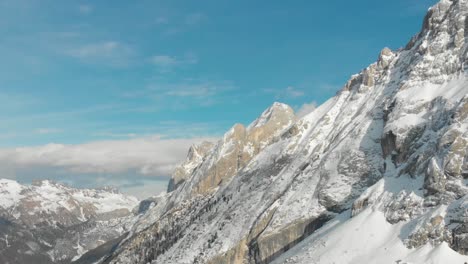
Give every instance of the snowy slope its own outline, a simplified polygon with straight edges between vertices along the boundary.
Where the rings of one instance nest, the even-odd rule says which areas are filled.
[[[21,185],[15,181],[4,179],[0,179],[0,206],[17,218],[21,218],[24,223],[32,225],[45,221],[57,221],[64,225],[69,225],[89,220],[91,218],[104,218],[108,214],[118,214],[119,211],[126,211],[128,215],[134,207],[138,205],[138,200],[133,197],[124,195],[113,190],[74,189],[61,184],[46,180],[37,182],[30,186]],[[55,214],[61,214],[58,219],[53,218]],[[63,216],[67,213],[67,217]]]
[[[467,261],[467,257],[459,254],[449,247],[446,242],[435,245],[428,244],[416,249],[408,249],[403,243],[401,239],[401,234],[405,232],[405,224],[401,223],[393,225],[386,221],[384,214],[380,211],[376,210],[367,209],[356,217],[349,219],[350,212],[347,211],[322,228],[323,229],[307,238],[306,240],[277,259],[272,263],[297,263],[312,264],[319,263],[323,264],[342,263],[356,264],[369,263],[394,264],[394,263],[419,264],[454,263],[463,263]]]
[[[421,32],[403,49],[396,51],[383,49],[376,62],[352,78],[337,95],[301,119],[291,116],[286,105],[275,104],[246,128],[237,124],[202,158],[197,159],[197,165],[179,186],[166,196],[156,211],[147,211],[154,223],[145,222],[145,229],[134,230],[103,263],[262,263],[290,261],[300,263],[393,263],[400,259],[409,263],[446,263],[444,259],[468,262],[468,224],[466,179],[468,175],[468,83],[465,67],[467,46],[465,39],[465,19],[468,14],[468,0],[451,1],[444,0],[429,10]]]
[[[439,263],[463,263],[467,261],[468,257],[462,255],[450,248],[447,242],[441,241],[434,243],[427,243],[418,247],[409,248],[405,243],[413,232],[422,227],[432,227],[432,224],[440,219],[447,223],[451,223],[447,213],[447,206],[443,205],[431,208],[423,212],[414,219],[391,224],[387,219],[389,211],[385,209],[386,204],[393,201],[397,191],[407,191],[411,189],[421,185],[419,179],[406,179],[402,180],[392,177],[381,180],[376,184],[368,189],[357,201],[367,199],[372,205],[352,217],[352,210],[348,210],[339,215],[325,226],[277,259],[272,263],[327,263],[397,263],[397,261],[410,264]],[[412,191],[413,198],[424,200]]]
[[[6,179],[0,179],[0,206],[4,208],[5,209],[9,208],[15,205],[23,196],[21,193],[24,187],[15,181],[10,180]]]
[[[47,180],[33,183],[33,185],[22,185],[13,180],[0,179],[0,231],[0,260],[6,262],[28,263],[33,259],[37,259],[38,263],[66,263],[78,258],[84,253],[120,236],[127,231],[134,218],[133,210],[139,203],[136,198],[124,195],[112,189],[93,190],[89,189],[75,189]]]

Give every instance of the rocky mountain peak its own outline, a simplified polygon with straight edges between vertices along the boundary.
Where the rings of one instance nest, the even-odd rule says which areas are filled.
[[[468,46],[466,41],[468,21],[466,18],[468,13],[468,4],[466,0],[443,0],[438,3],[429,9],[425,17],[421,31],[412,38],[405,48],[394,52],[385,47],[380,53],[377,62],[362,70],[359,74],[353,75],[341,91],[349,91],[353,90],[360,93],[367,92],[369,87],[381,84],[388,78],[387,72],[392,63],[398,64],[401,74],[399,81],[403,89],[419,84],[422,81],[440,84],[451,80],[464,71],[468,58],[465,52]]]
[[[443,0],[438,3],[430,8],[429,9],[424,19],[422,32],[419,34],[425,34],[429,32],[438,32],[445,31],[455,33],[466,26],[462,24],[468,11],[467,0]],[[452,29],[448,28],[452,25]]]
[[[201,158],[201,159],[210,151],[214,144],[212,142],[204,141],[203,142],[191,146],[188,153],[188,157],[186,157],[190,160],[196,160]]]
[[[380,68],[384,69],[388,67],[393,59],[395,58],[396,54],[390,49],[386,47],[380,52],[380,53],[377,64]]]
[[[173,173],[169,182],[168,188],[168,192],[172,192],[181,184],[188,179],[195,169],[202,163],[206,156],[207,156],[214,146],[214,144],[207,141],[205,141],[198,144],[195,144],[191,146],[188,152],[186,160],[183,163],[176,167]]]
[[[172,191],[186,180],[190,179],[190,184],[184,187],[190,190],[182,190],[186,195],[190,193],[189,197],[198,194],[205,194],[213,192],[219,185],[228,183],[233,176],[246,165],[263,149],[277,140],[284,131],[292,125],[295,120],[294,110],[289,106],[281,103],[275,103],[268,108],[254,121],[247,128],[241,124],[236,124],[217,142],[215,146],[209,145],[204,148],[204,152],[205,156],[198,158],[196,162],[191,161],[190,150],[187,160],[183,163],[182,167],[178,167],[170,182],[168,190]]]
[[[250,124],[247,129],[250,130],[254,129],[254,128],[263,126],[270,122],[281,123],[285,121],[286,120],[292,120],[295,118],[294,111],[291,107],[286,104],[275,102],[260,115],[260,117]]]

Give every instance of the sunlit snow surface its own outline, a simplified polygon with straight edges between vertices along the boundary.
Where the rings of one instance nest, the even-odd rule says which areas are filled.
[[[318,232],[309,237],[298,245],[273,262],[274,264],[287,263],[316,264],[337,264],[341,263],[354,264],[374,263],[385,264],[405,263],[410,264],[431,264],[458,263],[462,264],[468,260],[468,256],[463,256],[449,248],[445,242],[436,246],[426,245],[417,249],[409,249],[402,243],[402,239],[405,235],[406,223],[401,223],[393,225],[387,222],[382,211],[370,209],[365,210],[355,217],[349,219],[350,213],[348,210],[326,225]]]
[[[63,207],[69,211],[79,209],[77,204],[84,204],[92,206],[97,214],[105,213],[124,208],[131,210],[139,203],[136,198],[116,192],[103,191],[90,189],[75,189],[56,183],[45,180],[36,185],[29,186],[20,184],[15,181],[6,179],[0,179],[0,207],[10,210],[21,202],[22,199],[28,199],[33,204],[37,206],[32,206],[31,210],[47,211],[54,212]]]

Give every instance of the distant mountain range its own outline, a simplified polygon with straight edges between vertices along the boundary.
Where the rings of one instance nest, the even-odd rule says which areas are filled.
[[[64,185],[45,180],[36,182],[29,186],[21,185],[15,181],[2,179],[0,183],[0,259],[2,263],[70,263],[73,259],[77,259],[82,254],[122,235],[127,229],[126,224],[130,220],[133,210],[138,204],[138,199],[123,195],[112,189],[90,190],[82,190],[70,188]]]

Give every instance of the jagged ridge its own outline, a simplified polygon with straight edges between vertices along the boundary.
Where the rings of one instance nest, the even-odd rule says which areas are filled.
[[[5,263],[69,263],[72,259],[76,259],[82,254],[122,235],[126,230],[125,224],[133,219],[132,209],[139,203],[136,198],[124,195],[114,189],[106,188],[97,190],[85,189],[74,189],[58,183],[46,180],[35,182],[29,186],[20,184],[12,180],[0,179],[0,240],[0,260]]]
[[[267,140],[251,140],[257,126],[266,127],[272,111],[268,110],[248,127],[236,124],[184,177],[184,182],[178,186],[152,211],[154,224],[148,224],[146,229],[132,232],[104,262],[113,263],[267,263],[272,261],[294,263],[372,263],[387,254],[383,249],[389,238],[396,242],[388,246],[391,253],[383,262],[395,263],[398,259],[421,263],[427,258],[438,264],[447,256],[457,261],[468,261],[464,255],[468,252],[467,188],[465,182],[468,175],[467,150],[468,83],[465,70],[467,44],[465,31],[467,24],[468,4],[466,0],[453,1],[443,0],[428,12],[421,32],[413,38],[405,48],[397,51],[383,49],[377,62],[353,77],[337,95],[303,118],[296,120],[290,114],[265,134]],[[344,253],[330,246],[339,232],[367,223],[389,233],[378,233],[383,236],[381,240],[372,240],[376,248],[368,247]],[[352,248],[356,242],[346,231],[342,239]],[[255,146],[252,152],[244,150],[251,143]],[[401,232],[394,238],[387,235],[393,232]],[[363,230],[362,237],[372,235]]]

